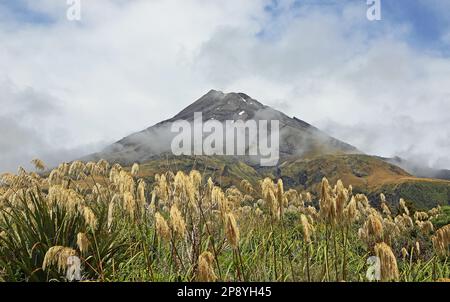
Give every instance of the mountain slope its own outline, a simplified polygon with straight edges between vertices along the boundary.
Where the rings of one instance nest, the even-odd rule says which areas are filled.
[[[341,178],[345,185],[353,185],[354,192],[367,194],[372,203],[377,204],[379,200],[379,194],[384,193],[395,209],[401,196],[409,201],[412,208],[423,209],[450,203],[450,181],[416,178],[397,160],[365,155],[352,146],[329,136],[313,126],[295,117],[291,118],[285,114],[261,103],[242,93],[224,93],[212,90],[184,109],[172,118],[161,122],[142,131],[133,134],[122,139],[98,153],[83,158],[83,160],[97,160],[101,158],[127,166],[135,162],[141,163],[140,177],[146,178],[151,182],[154,174],[169,171],[197,169],[212,177],[224,187],[239,186],[241,179],[247,179],[257,187],[259,179],[266,177],[282,178],[286,187],[310,191],[317,195],[319,186],[323,177],[329,178],[332,184]],[[175,121],[182,120],[193,122],[195,112],[202,112],[203,120],[216,120],[222,123],[228,120],[278,120],[280,125],[280,161],[276,167],[262,167],[249,156],[174,156],[170,149],[171,142],[176,133],[171,133],[170,128]]]
[[[290,156],[300,156],[324,154],[349,153],[360,153],[355,147],[331,137],[309,124],[297,118],[290,118],[286,114],[264,105],[243,93],[226,93],[212,90],[172,118],[161,122],[142,131],[126,137],[108,147],[99,153],[89,156],[83,159],[98,159],[103,158],[107,160],[128,164],[134,162],[144,162],[164,153],[171,151],[170,144],[176,133],[171,133],[170,129],[173,122],[179,120],[194,121],[194,112],[202,112],[204,121],[213,119],[222,122],[229,120],[278,120],[280,124],[280,157],[283,159]]]
[[[346,186],[352,185],[355,193],[365,193],[373,205],[378,205],[380,201],[379,197],[380,193],[384,193],[392,209],[396,209],[400,198],[405,198],[412,210],[419,209],[429,209],[437,205],[448,205],[450,198],[450,182],[443,180],[416,178],[400,168],[377,157],[358,154],[326,155],[307,157],[293,157],[283,162],[277,167],[268,167],[252,166],[236,158],[225,156],[176,156],[168,153],[141,164],[139,177],[145,178],[151,183],[154,179],[154,175],[170,171],[176,171],[180,170],[188,172],[194,169],[200,170],[206,178],[211,177],[224,188],[235,186],[239,187],[242,179],[248,180],[257,188],[261,179],[268,177],[273,179],[281,178],[286,188],[292,188],[302,191],[311,191],[315,196],[319,196],[320,184],[323,177],[327,177],[333,184],[340,178]]]

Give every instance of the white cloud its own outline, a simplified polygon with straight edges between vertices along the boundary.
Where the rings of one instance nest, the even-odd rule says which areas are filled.
[[[367,152],[388,156],[399,155],[414,157],[418,154],[426,154],[430,163],[450,167],[450,160],[446,154],[450,133],[447,128],[450,90],[446,84],[450,79],[450,63],[448,59],[416,52],[403,39],[409,29],[393,27],[386,21],[367,28],[364,3],[345,5],[341,11],[315,6],[302,8],[295,14],[288,10],[290,1],[281,2],[281,15],[274,19],[263,9],[270,1],[141,0],[125,1],[82,1],[82,23],[70,22],[65,19],[65,5],[51,0],[36,1],[26,0],[31,8],[50,15],[54,23],[42,25],[15,22],[10,18],[0,18],[0,77],[17,91],[4,94],[5,84],[0,84],[0,105],[11,111],[2,114],[1,133],[9,133],[13,138],[2,134],[0,171],[28,162],[31,156],[45,155],[51,159],[63,148],[74,151],[66,154],[67,159],[98,148],[98,142],[110,142],[172,116],[211,88],[227,91],[243,91],[265,103],[317,125]],[[49,108],[38,112],[35,104],[47,101]],[[5,9],[0,6],[0,15],[4,17]]]

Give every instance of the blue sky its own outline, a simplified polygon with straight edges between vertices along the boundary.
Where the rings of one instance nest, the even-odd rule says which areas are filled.
[[[450,19],[449,15],[450,1],[440,7],[431,1],[415,0],[381,0],[382,14],[382,22],[364,22],[360,23],[360,27],[365,27],[367,31],[372,31],[375,35],[381,27],[388,25],[391,26],[408,26],[410,30],[407,36],[408,43],[420,50],[428,50],[440,52],[443,55],[450,55],[449,45],[445,43],[441,40],[442,36],[448,33],[450,26]],[[273,0],[265,6],[265,11],[272,17],[271,21],[284,18],[287,13],[297,14],[300,18],[303,10],[310,8],[318,9],[324,11],[331,11],[337,14],[341,14],[344,8],[350,5],[354,5],[363,11],[368,8],[365,0],[296,0],[289,4],[288,8],[284,7],[283,1]],[[447,0],[440,0],[444,2]]]
[[[43,25],[47,24],[51,24],[55,19],[49,14],[44,12],[40,12],[32,8],[28,5],[26,1],[22,0],[0,0],[0,8],[4,8],[5,11],[10,19],[14,20],[18,23],[31,24]]]
[[[440,9],[432,4],[425,1],[403,0],[388,0],[383,2],[384,4],[384,16],[389,22],[401,24],[407,24],[411,26],[411,32],[409,36],[409,42],[419,48],[431,49],[435,49],[449,55],[449,45],[442,44],[441,37],[448,32],[450,25],[449,11],[446,9]],[[442,0],[444,3],[446,0]]]
[[[419,49],[435,51],[442,53],[444,55],[450,55],[449,44],[443,42],[441,38],[448,33],[450,26],[450,18],[445,7],[450,9],[450,5],[444,4],[441,9],[435,2],[423,0],[381,0],[382,7],[383,21],[381,24],[374,24],[370,22],[362,23],[359,26],[365,26],[367,30],[376,32],[382,25],[397,26],[406,25],[410,27],[410,31],[407,37],[410,44]],[[367,6],[365,0],[299,0],[289,1],[289,4],[281,0],[270,0],[264,7],[265,12],[271,16],[266,25],[270,28],[277,20],[285,18],[286,14],[291,14],[301,16],[302,11],[306,8],[313,8],[325,11],[332,11],[339,15],[345,7],[349,5],[354,5],[360,7],[363,11]],[[57,19],[49,13],[36,10],[36,5],[40,0],[35,0],[34,7],[29,6],[30,1],[24,0],[0,0],[0,8],[4,9],[8,17],[16,21],[17,23],[43,25],[51,25]],[[265,31],[260,32],[263,37]],[[437,0],[444,2],[447,0]]]

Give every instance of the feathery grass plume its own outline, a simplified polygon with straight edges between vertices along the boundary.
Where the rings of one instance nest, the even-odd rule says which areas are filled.
[[[324,177],[322,180],[321,184],[321,188],[320,203],[325,209],[326,205],[326,204],[330,198],[330,186],[328,181],[327,178]],[[321,207],[322,209],[322,206]]]
[[[410,213],[405,201],[403,198],[400,198],[399,205],[401,210],[402,210],[408,217]]]
[[[177,234],[181,237],[183,238],[185,236],[186,232],[186,224],[184,218],[183,218],[181,213],[175,204],[171,206],[170,213],[170,220],[172,228],[175,234]]]
[[[49,176],[48,178],[48,182],[50,186],[59,184],[61,181],[61,176],[60,171],[59,169],[55,169],[51,171]]]
[[[254,197],[250,195],[246,194],[243,197],[242,203],[243,202],[245,204],[249,204],[253,202],[254,201]]]
[[[69,210],[71,212],[75,211],[77,208],[83,206],[84,202],[83,196],[71,189],[67,189],[69,190],[64,190],[64,192],[66,200],[67,205],[66,206]]]
[[[255,211],[255,215],[258,217],[262,217],[264,213],[263,212],[260,208],[256,208]]]
[[[218,208],[223,219],[225,220],[225,215],[231,210],[230,207],[229,201],[220,187],[214,186],[212,190],[211,197],[213,204],[218,206]]]
[[[401,250],[402,255],[403,259],[404,261],[405,259],[405,258],[409,256],[409,254],[406,248],[404,246]]]
[[[73,161],[69,168],[68,174],[71,178],[76,179],[78,178],[79,173],[80,173],[84,170],[85,166],[81,161]]]
[[[84,167],[84,168],[83,172],[88,175],[93,175],[93,172],[95,168],[96,163],[92,162],[87,162]],[[112,180],[111,181],[112,183]]]
[[[425,212],[422,212],[418,211],[414,213],[414,219],[417,221],[424,221],[429,219],[429,215]]]
[[[363,227],[358,229],[358,238],[362,241],[366,243],[370,240],[369,239],[366,229]]]
[[[338,180],[336,186],[336,212],[337,218],[340,222],[344,214],[344,210],[347,204],[348,200],[348,195],[349,197],[348,191],[344,186],[341,180]]]
[[[395,222],[392,221],[392,219],[386,218],[384,219],[383,220],[384,238],[385,242],[389,243],[400,236],[401,231],[400,229]]]
[[[389,208],[386,203],[382,202],[384,203],[381,203],[381,207],[383,212],[386,216],[391,216],[391,212]]]
[[[394,220],[399,229],[404,232],[405,231],[413,228],[414,224],[410,216],[403,214],[403,215],[399,216],[401,215],[396,216]]]
[[[396,257],[392,251],[391,247],[386,244],[385,242],[375,244],[375,252],[377,256],[380,260],[381,270],[381,281],[397,281],[399,278],[399,274]]]
[[[280,218],[280,209],[279,209],[275,190],[273,190],[269,192],[269,196],[268,203],[270,209],[270,213],[271,213],[273,219],[279,220]]]
[[[415,250],[417,255],[419,256],[421,253],[421,249],[420,244],[417,240],[415,243]]]
[[[119,192],[122,194],[126,192],[130,192],[131,193],[135,192],[135,182],[132,176],[127,173],[127,172],[123,170],[119,172],[119,179],[118,183],[119,187]]]
[[[67,259],[68,257],[76,255],[76,251],[74,249],[62,246],[52,246],[46,253],[44,257],[42,268],[45,272],[50,265],[56,265],[59,272],[63,272],[67,265]]]
[[[208,187],[209,191],[211,191],[214,185],[214,183],[211,177],[209,177],[208,180],[207,184],[208,182]]]
[[[57,204],[64,207],[68,212],[74,212],[77,208],[82,206],[84,202],[83,197],[72,189],[66,189],[59,185],[54,185],[49,188],[47,198],[47,202],[49,205],[53,205]]]
[[[18,170],[18,174],[17,172],[18,176],[24,177],[23,176],[27,175],[27,173],[25,169],[23,167],[19,166]]]
[[[304,202],[301,195],[297,191],[293,189],[290,189],[284,193],[284,197],[287,202],[288,205],[294,205],[294,206],[303,208],[304,206]]]
[[[173,183],[176,193],[180,195],[186,193],[186,189],[185,187],[187,183],[186,180],[187,177],[183,171],[178,171],[175,176]],[[161,176],[161,180],[162,178],[164,176]]]
[[[431,217],[435,217],[439,215],[441,211],[441,207],[438,205],[437,207],[433,208],[432,209],[428,211],[429,216]]]
[[[313,226],[308,219],[304,214],[301,214],[300,219],[303,233],[303,237],[305,242],[309,243],[311,242],[311,238],[314,232],[314,228]]]
[[[365,209],[369,209],[370,208],[370,204],[366,195],[362,194],[357,194],[356,193],[355,198],[358,204],[358,206],[361,206],[365,211],[363,212],[368,211]]]
[[[277,183],[277,187],[276,194],[279,209],[283,209],[286,203],[285,204],[284,191],[284,187],[282,179],[278,179]]]
[[[318,217],[319,216],[317,211],[315,207],[311,206],[309,206],[303,211],[305,211],[305,215],[306,213],[309,217],[313,217],[311,218],[317,219]]]
[[[7,238],[7,233],[5,231],[1,231],[0,234],[0,240],[1,239],[5,239]],[[2,243],[2,241],[1,240],[0,241],[0,247]]]
[[[434,231],[434,227],[431,221],[421,221],[417,220],[416,223],[418,226],[421,232],[426,235],[432,233]]]
[[[234,216],[231,212],[226,214],[225,219],[226,217],[225,231],[227,239],[231,246],[236,249],[238,247],[239,243],[240,235],[238,227]]]
[[[170,230],[168,225],[166,221],[162,215],[158,212],[156,212],[155,215],[155,221],[156,231],[159,236],[164,239],[170,239]]]
[[[0,179],[0,189],[2,185],[5,186],[10,185],[8,186],[13,186],[15,181],[16,177],[14,174],[10,173],[2,173]]]
[[[35,167],[36,170],[43,171],[47,168],[46,167],[43,161],[39,159],[33,159],[31,162]]]
[[[383,231],[383,224],[381,219],[378,215],[372,214],[370,214],[367,219],[367,220],[364,224],[363,229],[364,227],[365,234],[367,234],[367,240],[368,238],[370,242],[381,242],[383,239],[384,232]]]
[[[198,259],[198,266],[197,277],[198,281],[203,282],[214,282],[218,279],[214,271],[213,267],[214,257],[212,253],[207,251],[201,254]]]
[[[81,232],[77,234],[77,245],[81,253],[83,253],[87,252],[90,243],[88,239],[86,234]]]
[[[198,189],[202,182],[202,177],[200,172],[196,170],[191,170],[193,171],[190,171],[189,177],[192,184],[195,189]]]
[[[225,194],[226,198],[230,201],[233,208],[239,207],[243,199],[243,195],[236,187],[233,187],[226,189]]]
[[[144,180],[142,179],[141,178],[138,182],[137,193],[137,199],[140,205],[143,206],[147,203],[146,200],[146,184]]]
[[[95,174],[103,176],[107,176],[110,166],[110,165],[106,160],[102,159],[101,159],[97,162],[96,167],[96,168],[94,172]]]
[[[355,199],[353,195],[351,199],[344,210],[344,222],[348,224],[350,224],[357,220],[359,215],[357,207],[356,199]]]
[[[67,176],[69,173],[70,165],[67,163],[61,163],[58,167],[57,169],[61,176]]]
[[[284,213],[287,214],[294,214],[299,213],[299,209],[295,206],[293,205],[289,205],[287,209],[284,210]]]
[[[92,194],[97,197],[100,196],[102,196],[105,192],[106,194],[106,189],[102,187],[102,185],[97,183],[93,185],[92,190]]]
[[[116,186],[118,186],[120,182],[121,178],[121,173],[122,169],[117,168],[116,165],[114,165],[109,172],[109,181]],[[95,167],[95,165],[94,163],[92,171]]]
[[[241,187],[244,191],[245,192],[249,194],[254,194],[255,191],[253,187],[249,181],[245,179],[243,180],[242,180],[240,185]]]
[[[325,221],[329,223],[334,224],[336,223],[336,200],[332,195],[333,191],[330,186],[328,181],[325,177],[322,179],[321,188],[321,196],[319,202],[320,209],[319,214]]]
[[[269,178],[265,178],[261,183],[261,189],[262,197],[267,201],[268,201],[270,192],[273,192],[274,190],[274,186],[273,181]]]
[[[95,230],[97,227],[98,222],[96,217],[94,213],[90,207],[84,206],[82,212],[85,222],[86,225],[90,227],[91,227],[92,230]]]
[[[160,175],[156,174],[158,175],[155,175],[155,180],[157,183],[155,190],[156,194],[159,198],[161,200],[165,202],[168,201],[169,197],[169,188],[166,176],[165,174]]]
[[[135,216],[136,204],[132,193],[128,192],[125,192],[123,195],[123,206],[124,208],[131,218],[134,218]]]
[[[353,194],[353,187],[354,186],[350,185],[348,187],[348,196],[352,196]]]
[[[248,215],[251,213],[252,209],[250,206],[242,206],[244,207],[239,207],[238,209],[238,213],[243,216]]]
[[[139,174],[140,169],[139,164],[135,163],[132,166],[131,170],[131,174],[134,178],[135,177]]]
[[[78,175],[77,181],[78,180],[84,180],[88,177],[84,172],[80,172]]]
[[[276,196],[276,191],[275,186],[273,182],[270,178],[265,178],[261,183],[261,190],[262,196],[270,211],[270,213],[273,219],[279,219],[279,215],[280,213]]]
[[[312,203],[312,196],[310,192],[306,192],[305,197],[304,199],[306,203]]]
[[[450,224],[449,224],[437,230],[435,234],[432,238],[432,242],[436,253],[443,256],[450,255],[449,249],[450,241]]]

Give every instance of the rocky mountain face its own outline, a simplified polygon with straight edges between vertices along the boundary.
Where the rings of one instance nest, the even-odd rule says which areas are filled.
[[[216,120],[223,123],[230,120],[253,120],[257,121],[264,120],[278,120],[280,131],[280,159],[282,160],[291,156],[303,156],[333,154],[349,154],[360,153],[356,148],[330,136],[311,125],[295,117],[290,117],[283,113],[263,104],[243,93],[225,93],[218,91],[212,90],[206,94],[176,115],[172,118],[161,122],[142,131],[126,137],[108,147],[101,152],[89,156],[84,159],[97,159],[101,158],[126,164],[134,162],[143,162],[154,159],[163,154],[171,152],[171,142],[177,133],[171,133],[171,126],[175,121],[182,120],[193,122],[195,112],[201,112],[203,121]]]

